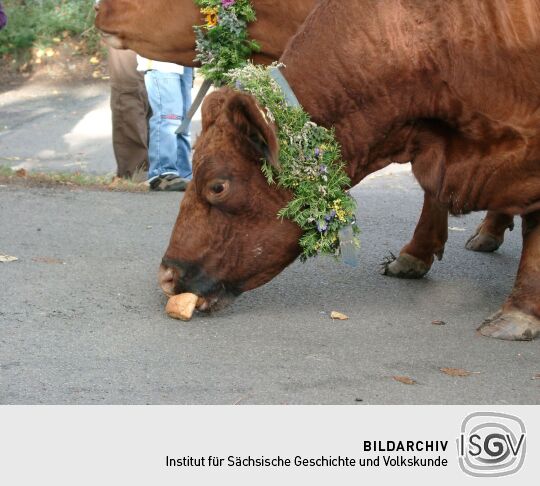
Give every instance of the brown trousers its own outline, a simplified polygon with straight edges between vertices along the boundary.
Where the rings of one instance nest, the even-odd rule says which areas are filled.
[[[119,177],[129,178],[139,172],[148,170],[148,129],[149,105],[144,80],[144,75],[136,70],[137,65],[136,54],[132,51],[109,48],[109,69],[111,85],[111,98],[110,103],[112,114],[112,135],[113,147],[117,165],[117,173]]]

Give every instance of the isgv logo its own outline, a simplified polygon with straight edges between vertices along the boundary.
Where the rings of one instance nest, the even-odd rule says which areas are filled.
[[[523,466],[526,450],[526,433],[523,421],[517,417],[507,414],[492,412],[478,412],[468,415],[463,422],[460,435],[457,441],[460,468],[467,474],[476,477],[501,477],[516,473]]]

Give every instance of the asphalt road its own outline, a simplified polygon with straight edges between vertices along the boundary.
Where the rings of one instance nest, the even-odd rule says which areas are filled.
[[[18,87],[3,92],[0,86],[0,165],[10,166],[16,169],[23,168],[29,171],[41,171],[82,172],[98,174],[115,173],[116,167],[111,141],[112,125],[109,105],[110,89],[108,81],[91,81],[66,84],[58,84],[39,82],[29,82]],[[191,129],[193,136],[201,130],[200,109],[194,117]],[[200,83],[198,79],[193,96]]]
[[[411,236],[421,206],[421,192],[408,174],[377,176],[353,191],[359,202],[359,223],[363,231],[359,268],[350,268],[324,257],[304,264],[297,262],[266,286],[241,296],[232,307],[213,316],[197,315],[190,323],[180,323],[164,315],[165,298],[157,288],[156,272],[178,210],[178,194],[139,194],[0,187],[0,252],[19,257],[17,262],[0,264],[0,404],[484,404],[539,404],[540,380],[532,378],[540,372],[540,342],[503,342],[478,336],[474,331],[484,318],[496,311],[511,288],[520,254],[519,224],[496,255],[468,253],[462,246],[482,215],[451,219],[450,239],[443,262],[436,263],[428,278],[418,281],[395,280],[378,274],[378,264],[389,251],[396,252]],[[475,373],[465,377],[450,377],[439,370],[445,367],[461,368]],[[349,321],[332,321],[328,315],[333,309],[350,315]],[[393,375],[412,377],[418,384],[408,385],[393,380]],[[432,325],[434,319],[446,322],[444,326]]]

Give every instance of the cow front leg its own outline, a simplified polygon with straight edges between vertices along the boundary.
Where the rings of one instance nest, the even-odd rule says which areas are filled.
[[[444,252],[444,248],[448,237],[448,209],[426,193],[424,193],[424,203],[421,215],[412,239],[400,252],[399,256],[384,263],[382,274],[400,278],[420,278],[427,274],[431,267],[435,256],[441,261]]]
[[[507,229],[514,230],[513,216],[508,215],[492,211],[488,211],[485,218],[476,230],[476,231],[469,239],[465,245],[468,250],[480,252],[494,252],[501,246],[504,240],[504,234]]]
[[[522,217],[523,231],[523,245],[521,259],[515,284],[510,295],[499,312],[489,318],[478,330],[482,335],[507,340],[532,340],[540,334],[540,211]]]

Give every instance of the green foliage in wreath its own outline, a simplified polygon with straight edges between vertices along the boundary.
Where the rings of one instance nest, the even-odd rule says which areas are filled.
[[[280,170],[277,170],[264,161],[262,167],[269,184],[276,184],[293,192],[293,199],[277,215],[294,221],[304,232],[300,240],[303,260],[320,253],[338,256],[340,252],[339,231],[352,224],[354,237],[353,244],[359,246],[357,235],[359,231],[355,222],[356,201],[346,192],[351,182],[344,169],[344,164],[341,159],[340,146],[336,140],[333,131],[317,125],[311,121],[309,116],[301,107],[292,107],[288,105],[280,88],[265,68],[248,63],[245,67],[230,71],[226,76],[231,87],[252,94],[266,111],[267,118],[275,123],[278,129]]]
[[[225,74],[230,70],[244,66],[254,51],[260,50],[259,44],[249,38],[247,29],[248,24],[256,20],[255,12],[249,0],[195,0],[206,20],[205,24],[194,27],[196,38],[196,45],[197,55],[195,59],[200,62],[202,66],[200,70],[204,77],[211,80],[217,85],[223,84]]]

